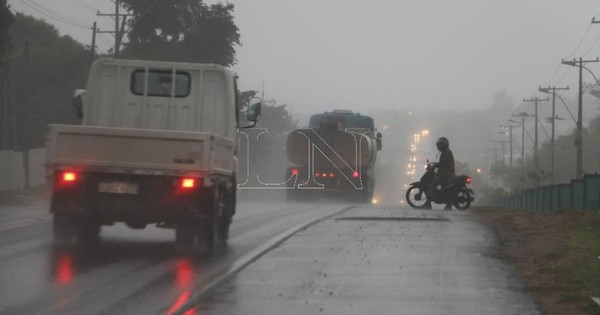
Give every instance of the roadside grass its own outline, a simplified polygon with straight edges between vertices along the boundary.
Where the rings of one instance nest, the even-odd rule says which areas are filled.
[[[504,259],[520,266],[528,279],[527,290],[542,299],[547,314],[600,314],[600,307],[589,298],[600,295],[600,212],[562,210],[557,212],[543,212],[530,210],[476,207],[471,210],[480,215],[480,219],[494,228],[501,237],[501,241],[507,251]]]
[[[564,300],[573,300],[577,294],[582,299],[588,299],[592,296],[600,296],[600,219],[595,218],[577,226],[572,233],[569,245],[569,251],[568,256],[572,257],[572,262],[567,265],[561,273],[561,277],[565,280],[572,293],[563,297]]]

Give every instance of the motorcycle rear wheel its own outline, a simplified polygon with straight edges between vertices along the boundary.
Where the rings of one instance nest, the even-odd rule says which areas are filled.
[[[413,208],[418,209],[423,208],[427,200],[427,197],[424,190],[421,189],[421,187],[415,186],[411,186],[406,192],[406,200],[409,205]]]
[[[459,190],[456,195],[453,204],[456,209],[461,210],[466,210],[470,207],[471,203],[471,196],[467,189],[463,188],[463,189]]]

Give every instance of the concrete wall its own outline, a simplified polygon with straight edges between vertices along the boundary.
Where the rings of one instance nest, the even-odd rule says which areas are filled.
[[[8,151],[0,151],[0,191],[19,191],[25,189],[25,171],[22,152]],[[29,151],[30,160],[29,165],[30,172],[29,176],[30,186],[34,187],[42,185],[46,183],[45,174],[45,168],[44,164],[45,160],[45,149],[39,148],[41,149],[33,149]]]

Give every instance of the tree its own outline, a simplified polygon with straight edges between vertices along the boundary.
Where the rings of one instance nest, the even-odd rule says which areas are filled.
[[[45,139],[46,126],[50,123],[77,123],[78,121],[74,111],[71,107],[71,99],[74,88],[83,88],[89,65],[89,51],[82,45],[68,36],[60,36],[58,32],[52,25],[32,17],[17,13],[10,33],[12,46],[14,51],[8,65],[11,77],[8,87],[8,106],[7,110],[9,126],[4,126],[3,130],[10,134],[4,139],[11,140],[1,145],[11,149],[28,149],[42,147]]]
[[[7,3],[7,0],[0,0],[0,66],[2,66],[6,61],[8,53],[10,49],[10,40],[9,31],[10,27],[14,22],[14,17]]]
[[[240,45],[240,38],[239,31],[233,20],[234,4],[214,4],[209,6],[198,0],[172,0],[168,1],[128,0],[123,0],[123,6],[133,14],[133,18],[129,20],[129,42],[125,46],[122,57],[191,62],[214,63],[226,66],[235,65],[235,45]]]
[[[287,133],[297,128],[296,124],[292,120],[291,114],[287,109],[287,105],[283,104],[278,104],[277,100],[266,100],[262,105],[262,111],[260,120],[257,126],[263,128],[268,128],[270,134],[277,136],[287,136]]]

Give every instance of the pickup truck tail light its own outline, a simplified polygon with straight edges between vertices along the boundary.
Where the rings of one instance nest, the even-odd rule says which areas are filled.
[[[60,176],[61,182],[66,183],[73,183],[77,181],[79,177],[79,174],[75,172],[71,171],[64,171],[66,172],[62,172]]]
[[[193,178],[183,178],[181,181],[180,187],[184,189],[191,189],[196,188],[198,184],[197,179]]]

